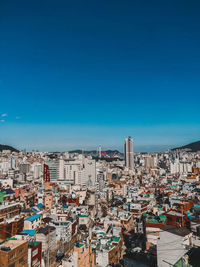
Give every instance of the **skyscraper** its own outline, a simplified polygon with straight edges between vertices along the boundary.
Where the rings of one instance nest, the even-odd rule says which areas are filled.
[[[134,144],[133,140],[129,135],[129,137],[125,139],[124,156],[125,154],[125,166],[130,169],[132,170],[134,167]]]

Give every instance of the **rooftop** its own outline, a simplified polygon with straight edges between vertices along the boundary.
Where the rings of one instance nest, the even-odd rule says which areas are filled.
[[[28,243],[28,247],[31,248],[32,248],[38,245],[39,243],[40,245],[40,242],[34,241],[29,241]]]
[[[45,206],[41,203],[40,203],[36,205],[37,207],[42,208]]]
[[[27,220],[32,222],[37,219],[41,217],[43,215],[39,214],[35,214],[23,220],[27,221],[25,220]]]
[[[0,205],[0,210],[6,208],[8,208],[20,205],[20,203],[15,203],[17,202],[10,204],[5,203],[7,204],[4,204]]]
[[[116,243],[118,243],[120,241],[120,237],[114,237],[112,241]]]
[[[175,216],[184,217],[184,215],[179,212],[177,212],[172,210],[166,213],[166,214]]]
[[[88,217],[90,215],[79,214],[78,217]]]
[[[77,248],[80,248],[84,246],[84,244],[82,243],[77,242],[76,245]]]
[[[2,245],[1,243],[0,249],[3,247],[10,247],[11,250],[16,248],[17,247],[22,244],[27,243],[27,241],[14,239],[9,239],[11,240],[6,240]]]
[[[32,237],[35,235],[36,231],[37,230],[24,230],[20,233],[22,234],[26,234]]]
[[[148,223],[161,224],[165,224],[166,222],[166,216],[161,214],[160,216],[157,216],[153,214],[154,215],[149,215],[145,213],[142,214],[145,216],[146,216],[146,222]]]
[[[52,226],[48,226],[41,228],[38,230],[38,234],[43,234],[47,235],[49,231],[50,232],[51,232],[55,230],[56,228]]]
[[[168,225],[163,228],[161,229],[164,231],[166,231],[176,235],[184,237],[185,236],[191,233],[190,232],[188,229],[181,227],[177,227],[170,225]]]

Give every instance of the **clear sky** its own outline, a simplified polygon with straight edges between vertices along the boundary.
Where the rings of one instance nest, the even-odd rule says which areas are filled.
[[[13,145],[19,148],[36,149],[49,151],[56,150],[62,151],[76,148],[91,149],[102,143],[103,149],[112,148],[123,149],[124,138],[130,134],[134,139],[136,151],[145,151],[162,150],[169,147],[183,144],[200,139],[200,113],[199,109],[200,89],[200,0],[170,0],[166,1],[132,0],[100,0],[75,0],[71,1],[65,0],[0,0],[0,143]]]

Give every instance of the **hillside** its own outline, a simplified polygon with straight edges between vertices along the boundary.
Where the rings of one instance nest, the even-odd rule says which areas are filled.
[[[196,141],[198,142],[194,142],[180,147],[174,148],[171,150],[178,150],[176,149],[180,150],[183,149],[187,149],[191,151],[191,152],[195,152],[200,151],[200,141]]]
[[[19,151],[11,146],[5,145],[1,145],[0,143],[0,151],[7,150],[11,150],[13,152],[19,152]]]

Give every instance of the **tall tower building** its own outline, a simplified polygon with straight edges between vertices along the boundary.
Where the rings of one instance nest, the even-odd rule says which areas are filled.
[[[102,155],[102,153],[101,155],[102,151],[101,145],[99,145],[98,156],[100,159]]]
[[[133,170],[134,166],[134,144],[133,140],[129,135],[129,137],[125,139],[124,153],[125,157],[125,166],[130,169]]]

